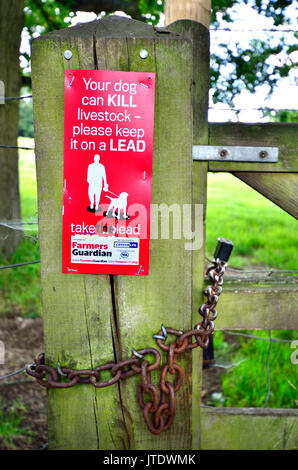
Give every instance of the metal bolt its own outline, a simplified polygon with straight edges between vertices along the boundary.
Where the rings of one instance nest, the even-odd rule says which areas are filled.
[[[65,59],[70,60],[72,57],[72,52],[70,50],[66,50],[64,53],[64,55]]]
[[[149,54],[147,50],[146,49],[142,49],[139,54],[142,59],[146,59],[147,58]]]
[[[259,153],[259,157],[263,159],[267,157],[268,156],[268,152],[263,150],[264,151],[260,151]]]
[[[219,152],[220,157],[225,158],[226,157],[228,153],[227,150],[223,149]]]

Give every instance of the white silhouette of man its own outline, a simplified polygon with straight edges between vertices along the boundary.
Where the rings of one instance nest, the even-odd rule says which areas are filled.
[[[108,188],[108,184],[107,184],[105,168],[100,162],[99,164],[100,156],[95,154],[94,158],[94,162],[88,166],[87,181],[89,185],[88,193],[90,201],[90,208],[93,209],[94,207],[94,198],[95,200],[95,207],[98,211],[99,206],[102,189],[107,192]],[[104,187],[102,187],[104,182]]]

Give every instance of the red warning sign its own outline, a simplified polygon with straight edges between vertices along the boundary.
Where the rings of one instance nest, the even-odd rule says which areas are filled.
[[[65,73],[64,173],[63,206],[63,272],[68,273],[119,274],[147,275],[149,270],[150,212],[152,179],[155,73],[122,72],[116,71],[67,69]]]

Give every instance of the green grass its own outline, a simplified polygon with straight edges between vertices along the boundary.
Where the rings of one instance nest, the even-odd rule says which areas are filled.
[[[15,400],[13,404],[9,410],[5,413],[3,402],[0,396],[0,441],[4,444],[1,446],[8,450],[12,450],[16,448],[16,442],[24,441],[28,443],[36,434],[31,431],[22,428],[21,424],[27,412],[26,408],[19,400]]]
[[[298,243],[297,238],[297,221],[274,204],[230,174],[220,173],[215,174],[209,173],[208,178],[207,232],[207,256],[212,257],[217,237],[221,236],[230,239],[235,243],[229,265],[242,269],[251,265],[254,269],[262,267],[281,269],[298,269],[297,256]],[[227,336],[220,332],[216,332],[214,340],[216,363],[234,363],[236,367],[225,370],[222,379],[223,396],[215,394],[213,404],[217,406],[221,405],[235,407],[261,407],[265,405],[268,388],[266,367],[269,344],[267,341],[239,338],[232,347],[227,341]],[[270,359],[271,393],[267,407],[295,408],[297,396],[297,365],[291,364],[290,357],[293,350],[288,343],[272,343]],[[282,338],[297,339],[297,332],[286,330],[272,332],[272,336]],[[268,333],[261,331],[247,333],[268,337]]]
[[[31,264],[33,265],[22,266],[17,268],[5,269],[1,270],[0,275],[0,313],[8,315],[20,315],[24,317],[29,317],[34,318],[41,315],[41,298],[40,275],[40,269],[39,264]],[[14,264],[22,262],[30,261],[39,259],[39,245],[30,239],[25,238],[13,256],[9,257],[2,256],[0,259],[0,265],[10,264]]]
[[[20,188],[21,200],[21,208],[23,220],[29,222],[33,220],[37,220],[38,211],[37,210],[37,190],[35,166],[35,157],[34,152],[26,150],[20,150],[19,157]],[[20,137],[19,140],[19,146],[28,147],[34,147],[34,140],[30,138]]]
[[[254,265],[260,267],[266,267],[282,269],[298,269],[297,254],[298,245],[297,236],[297,221],[274,204],[232,175],[223,173],[215,174],[209,173],[208,179],[207,228],[207,254],[212,257],[218,236],[230,239],[235,243],[230,264],[231,266],[241,268]]]
[[[234,363],[235,367],[230,369],[226,369],[222,377],[223,396],[220,403],[228,407],[265,407],[268,388],[267,365],[269,342],[255,339],[239,338],[239,343],[232,346],[226,341],[228,335],[216,331],[214,341],[215,354],[217,363]],[[292,364],[291,357],[294,350],[289,343],[272,343],[269,362],[271,389],[267,407],[278,408],[296,408],[298,386],[297,381],[297,364]],[[298,340],[297,331],[281,330],[272,332],[272,337],[283,339]],[[258,331],[244,332],[261,337],[268,338],[268,332]]]
[[[13,315],[17,314],[26,317],[35,317],[41,315],[40,274],[39,264],[18,267],[17,268],[1,270],[0,275],[0,313],[5,314]],[[22,217],[24,222],[31,222],[37,220],[37,195],[34,152],[21,149],[19,157],[20,187]],[[0,264],[2,265],[30,261],[39,259],[39,245],[36,241],[37,233],[37,226],[25,226],[25,235],[24,239],[13,256],[9,257],[5,256],[0,256]],[[26,147],[34,147],[34,143],[33,139],[23,137],[19,139],[19,145]]]

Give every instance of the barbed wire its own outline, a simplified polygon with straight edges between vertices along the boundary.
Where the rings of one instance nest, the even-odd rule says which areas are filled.
[[[298,113],[298,109],[290,108],[272,108],[268,107],[248,108],[218,108],[214,106],[211,106],[207,109],[209,110],[222,111],[227,111],[225,112],[231,111],[235,112],[240,111],[268,111],[272,112],[273,111],[277,112],[282,111],[297,111]]]
[[[297,33],[298,31],[298,30],[294,29],[286,28],[288,29],[282,28],[284,29],[272,28],[266,28],[262,29],[258,28],[246,28],[240,29],[242,28],[235,28],[222,27],[218,28],[209,28],[209,31],[216,32],[216,31],[237,32],[237,33],[241,32],[245,33],[250,32],[266,32],[293,33]]]

